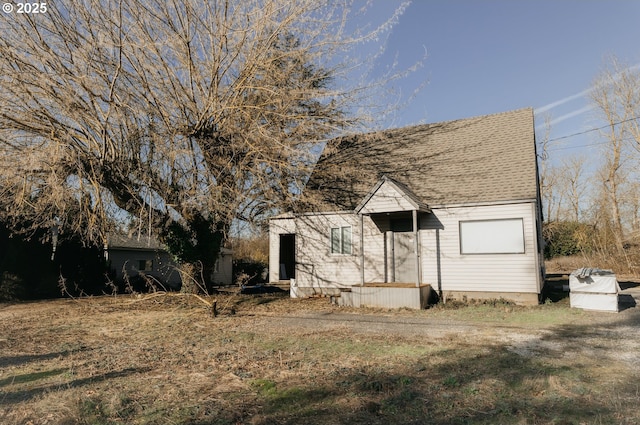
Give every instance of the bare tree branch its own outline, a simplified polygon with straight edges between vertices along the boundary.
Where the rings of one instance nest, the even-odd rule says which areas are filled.
[[[48,4],[47,14],[1,17],[0,31],[0,219],[27,229],[49,226],[57,218],[63,231],[79,234],[92,243],[104,244],[110,230],[142,216],[182,262],[212,264],[233,220],[257,220],[295,202],[305,184],[323,142],[350,129],[367,117],[354,113],[377,83],[339,87],[334,83],[359,62],[357,56],[344,60],[369,35],[356,31],[353,37],[345,33],[348,4],[333,1],[301,0],[185,1],[147,0],[109,1],[105,0],[59,1]],[[371,33],[386,32],[395,17]]]

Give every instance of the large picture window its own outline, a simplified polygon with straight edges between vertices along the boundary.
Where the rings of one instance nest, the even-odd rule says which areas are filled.
[[[351,238],[351,226],[341,227],[331,228],[330,242],[331,246],[331,254],[351,254],[352,247]]]
[[[460,250],[461,254],[516,254],[525,252],[524,233],[523,218],[517,218],[515,219],[479,220],[475,221],[459,221],[460,239]]]

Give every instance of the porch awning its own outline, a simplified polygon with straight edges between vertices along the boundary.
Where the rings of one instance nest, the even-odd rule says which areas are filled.
[[[369,192],[355,209],[356,214],[367,214],[386,213],[402,211],[412,211],[431,212],[429,206],[423,202],[405,185],[384,175],[373,188]]]

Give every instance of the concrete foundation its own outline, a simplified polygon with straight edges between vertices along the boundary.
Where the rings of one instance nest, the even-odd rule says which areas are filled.
[[[450,300],[455,300],[465,302],[473,300],[490,300],[503,299],[514,303],[518,305],[539,305],[539,297],[537,293],[509,293],[462,291],[443,291],[441,302],[446,302]]]

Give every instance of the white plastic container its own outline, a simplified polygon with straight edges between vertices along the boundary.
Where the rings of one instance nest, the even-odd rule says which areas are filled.
[[[598,269],[584,268],[573,271],[569,278],[570,300],[570,306],[590,310],[619,312],[618,295],[620,289],[615,275],[612,271]]]

